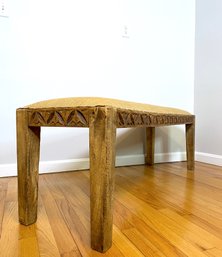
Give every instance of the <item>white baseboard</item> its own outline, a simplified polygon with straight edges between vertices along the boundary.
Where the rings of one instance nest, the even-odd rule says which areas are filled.
[[[211,164],[215,165],[222,166],[222,156],[220,155],[211,154],[207,153],[200,152],[196,152],[195,157],[196,161],[198,161]]]
[[[89,169],[89,159],[87,158],[82,158],[80,159],[57,160],[53,161],[46,161],[40,162],[40,168],[39,166],[40,173],[46,173],[59,172],[77,170],[82,170]],[[116,156],[116,166],[121,166],[140,165],[145,163],[145,156],[142,154],[138,155]],[[163,153],[155,154],[155,163],[183,161],[187,158],[184,152],[175,152],[171,153]],[[17,175],[17,166],[14,162],[14,164],[0,164],[0,177],[4,177],[15,176]]]
[[[80,159],[58,160],[52,161],[48,161],[40,162],[40,173],[47,173],[67,171],[78,170],[82,170],[89,169],[89,158],[82,158]],[[122,166],[139,165],[144,164],[145,156],[142,154],[138,155],[116,156],[116,166]],[[170,153],[163,153],[155,154],[155,163],[173,162],[186,160],[186,156],[185,152],[174,152]],[[209,153],[196,152],[195,157],[196,161],[204,162],[215,165],[222,166],[222,156],[220,155],[209,154]],[[0,164],[0,177],[8,177],[17,175],[17,167],[16,162],[12,164]]]
[[[7,177],[16,176],[17,174],[17,170],[16,172],[17,166],[14,162],[14,164],[0,164],[0,177]]]
[[[163,153],[155,154],[155,158],[154,162],[157,163],[173,162],[184,161],[186,160],[186,153],[184,152],[172,152],[170,153]]]

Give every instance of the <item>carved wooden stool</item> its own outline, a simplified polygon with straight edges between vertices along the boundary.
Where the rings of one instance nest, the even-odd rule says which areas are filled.
[[[146,164],[151,165],[154,163],[154,141],[155,127],[160,126],[186,124],[187,169],[191,170],[194,169],[194,148],[195,116],[182,110],[123,101],[103,98],[83,98],[71,98],[57,99],[39,102],[25,107],[17,109],[17,146],[18,180],[19,220],[21,224],[28,225],[34,223],[37,218],[38,178],[39,157],[40,143],[40,130],[41,126],[54,127],[89,127],[90,131],[90,185],[91,195],[90,200],[91,206],[91,244],[92,248],[103,253],[110,248],[112,243],[112,208],[114,184],[115,148],[116,132],[116,128],[137,127],[146,127],[146,140],[147,147]]]

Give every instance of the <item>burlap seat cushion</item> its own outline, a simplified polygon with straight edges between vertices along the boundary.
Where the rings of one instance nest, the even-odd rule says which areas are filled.
[[[153,113],[167,114],[190,115],[190,113],[183,110],[174,108],[159,106],[140,103],[126,101],[108,98],[92,97],[72,97],[68,98],[64,98],[52,99],[39,102],[23,107],[26,108],[30,109],[53,108],[63,108],[90,107],[96,107],[100,106],[100,107],[104,106],[111,107],[118,109],[124,109],[136,111],[141,111]]]

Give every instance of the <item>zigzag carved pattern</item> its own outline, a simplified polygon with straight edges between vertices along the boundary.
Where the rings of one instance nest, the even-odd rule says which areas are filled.
[[[93,114],[93,110],[89,108],[82,109],[78,109],[58,110],[60,111],[52,110],[33,110],[29,111],[29,126],[50,126],[73,127],[89,127],[89,119]],[[194,122],[194,115],[179,115],[167,114],[141,113],[122,111],[117,111],[117,117],[116,126],[120,128],[129,127],[159,126],[170,125],[185,124],[189,124]]]
[[[90,109],[76,110],[71,109],[73,110],[63,110],[59,111],[51,110],[40,110],[30,111],[29,114],[29,125],[32,126],[58,126],[67,127],[65,126],[72,127],[88,127],[89,125],[89,115]]]
[[[194,121],[194,116],[192,115],[183,115],[163,114],[154,114],[136,113],[122,112],[118,112],[117,119],[117,127],[122,127],[122,128],[126,127],[147,126],[160,126],[169,125],[186,124],[193,123]]]

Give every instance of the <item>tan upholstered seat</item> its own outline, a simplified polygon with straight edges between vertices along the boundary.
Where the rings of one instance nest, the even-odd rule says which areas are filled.
[[[91,226],[91,244],[92,248],[103,253],[110,248],[112,244],[112,212],[113,189],[115,181],[114,171],[115,163],[115,150],[116,128],[139,127],[146,127],[146,152],[145,163],[151,166],[154,162],[154,150],[155,126],[162,126],[182,124],[186,125],[187,168],[190,170],[194,169],[194,144],[195,116],[183,110],[173,108],[130,102],[113,99],[89,97],[79,97],[77,98],[65,98],[48,100],[36,103],[17,109],[17,152],[18,174],[19,217],[21,223],[27,225],[34,223],[37,219],[38,179],[39,154],[40,146],[40,127],[44,126],[53,127],[89,127],[90,147],[90,190]]]
[[[70,98],[72,97],[68,98],[64,98],[52,99],[44,101],[39,102],[25,106],[24,108],[58,108],[91,107],[112,107],[118,109],[125,109],[133,111],[140,111],[153,113],[174,114],[183,115],[183,114],[187,115],[188,114],[189,115],[190,113],[180,109],[173,108],[153,105],[139,103],[120,100],[108,98],[92,97],[76,97]]]

